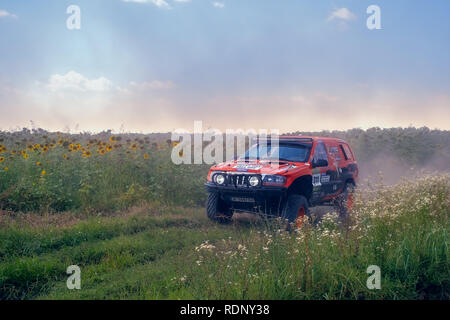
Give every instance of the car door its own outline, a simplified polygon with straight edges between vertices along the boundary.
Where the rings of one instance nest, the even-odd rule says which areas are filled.
[[[319,161],[324,160],[327,162],[327,166],[314,167],[312,170],[312,183],[313,187],[312,202],[318,202],[322,201],[331,193],[333,189],[329,173],[328,172],[330,167],[329,162],[330,160],[328,156],[327,150],[323,141],[319,140],[316,144],[313,155],[311,163],[319,163]]]
[[[338,143],[330,142],[326,145],[328,150],[329,160],[330,158],[327,174],[329,176],[330,184],[330,188],[328,194],[329,197],[333,197],[339,193],[343,187],[342,171],[342,167],[345,166],[345,159],[341,149],[340,149]]]
[[[344,182],[350,179],[354,181],[356,181],[358,173],[358,168],[356,163],[355,162],[353,154],[350,149],[348,145],[345,143],[340,143],[339,146],[339,150],[341,154],[342,159],[339,166],[341,175],[341,178]]]

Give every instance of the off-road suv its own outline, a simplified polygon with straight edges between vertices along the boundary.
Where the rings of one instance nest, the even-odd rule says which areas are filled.
[[[345,141],[336,138],[301,136],[280,136],[277,144],[272,144],[268,138],[264,141],[258,140],[240,157],[234,160],[213,166],[208,173],[206,186],[208,193],[206,208],[208,217],[214,221],[223,222],[230,221],[234,211],[240,211],[279,216],[300,227],[304,216],[309,216],[309,207],[319,205],[336,205],[341,218],[345,218],[353,203],[352,193],[356,185],[358,176],[358,166],[351,148]]]

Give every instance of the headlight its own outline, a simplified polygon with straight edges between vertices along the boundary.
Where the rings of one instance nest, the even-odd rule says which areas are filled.
[[[249,178],[249,182],[250,186],[255,187],[259,185],[260,184],[260,180],[258,176],[252,176]]]
[[[215,176],[214,174],[214,181],[215,183],[220,185],[224,184],[225,180],[225,179],[224,175],[220,174],[216,174]]]
[[[286,181],[286,177],[285,176],[277,175],[266,175],[263,180],[263,184],[266,185],[284,185]]]

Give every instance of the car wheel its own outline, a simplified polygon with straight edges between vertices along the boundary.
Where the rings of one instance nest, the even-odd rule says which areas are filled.
[[[206,203],[206,207],[207,217],[212,220],[216,222],[223,223],[228,223],[232,221],[233,212],[220,197],[219,193],[210,192],[208,195]]]
[[[344,190],[337,202],[337,208],[336,208],[339,214],[339,218],[342,220],[346,219],[353,208],[354,202],[354,194],[355,186],[352,182],[347,182],[344,188]]]
[[[289,224],[294,223],[296,228],[297,229],[302,227],[304,216],[309,217],[309,209],[308,202],[305,196],[295,194],[291,194],[288,198],[285,205],[284,210],[283,208],[282,218],[288,221]],[[290,224],[287,228],[290,229]]]

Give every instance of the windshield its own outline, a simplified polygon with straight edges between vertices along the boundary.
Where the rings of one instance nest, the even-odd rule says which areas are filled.
[[[270,160],[279,161],[302,162],[306,162],[309,156],[309,152],[311,147],[307,145],[293,144],[280,144],[277,146],[255,144],[247,150],[245,154],[238,159],[241,160]]]

